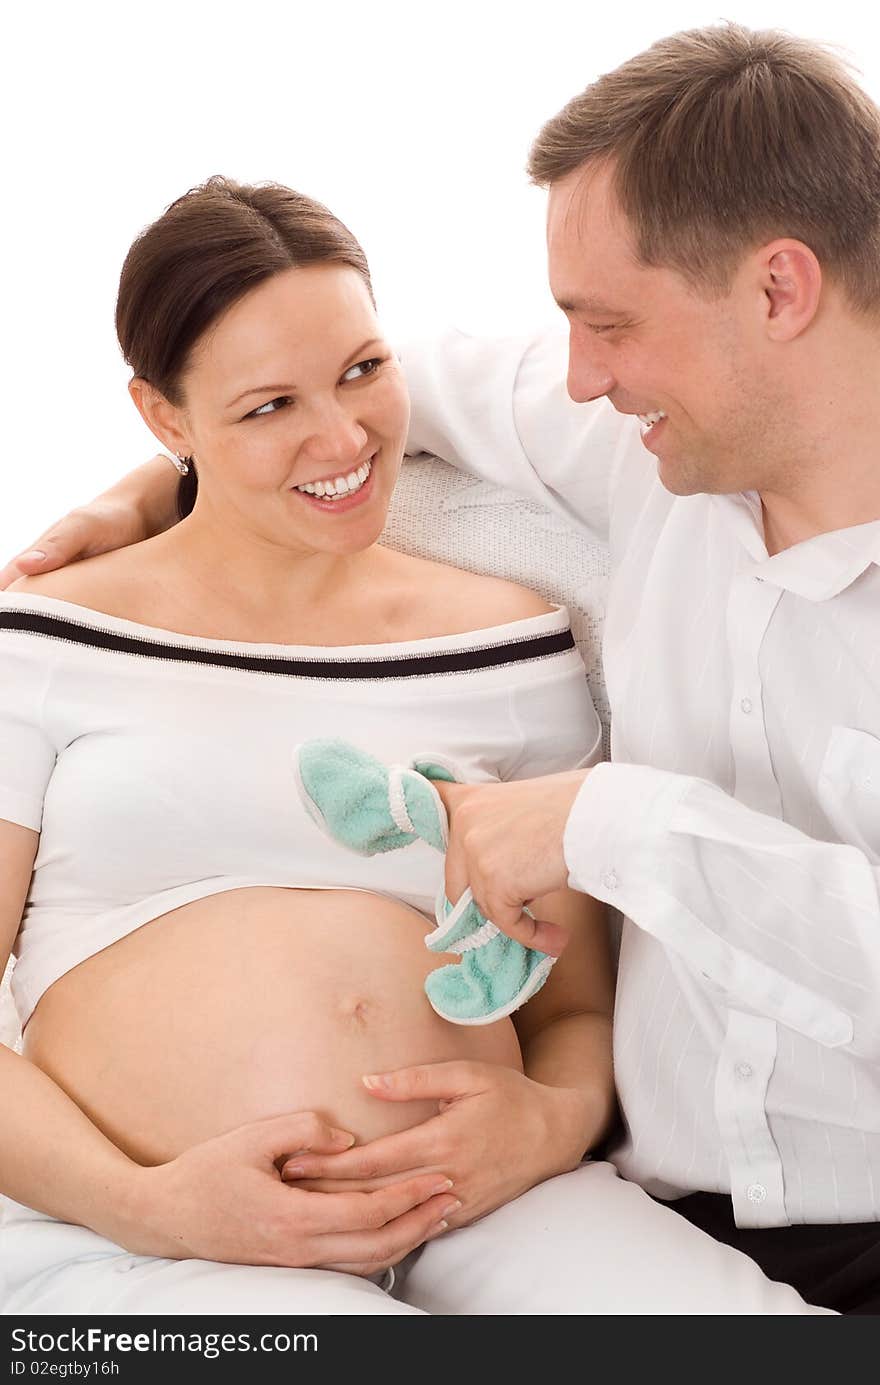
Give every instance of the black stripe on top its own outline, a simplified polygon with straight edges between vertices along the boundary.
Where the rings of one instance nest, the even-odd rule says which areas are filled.
[[[0,629],[22,632],[126,654],[167,661],[214,666],[268,674],[328,680],[408,678],[465,672],[544,658],[576,648],[570,629],[459,651],[349,659],[344,657],[335,659],[297,658],[281,656],[254,656],[222,651],[206,650],[104,630],[63,618],[17,609],[0,610]]]

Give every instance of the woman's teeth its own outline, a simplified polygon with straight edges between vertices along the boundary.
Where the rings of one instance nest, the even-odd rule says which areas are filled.
[[[371,472],[371,461],[367,461],[355,471],[328,481],[309,483],[295,487],[298,491],[328,499],[332,499],[353,493],[360,489]]]
[[[666,413],[661,410],[658,410],[647,413],[638,415],[639,421],[645,428],[649,428],[667,417]]]

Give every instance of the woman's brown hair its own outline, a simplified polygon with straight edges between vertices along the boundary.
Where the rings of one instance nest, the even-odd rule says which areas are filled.
[[[116,309],[116,331],[123,355],[136,376],[147,381],[174,405],[183,402],[182,380],[193,348],[208,328],[251,289],[272,276],[290,268],[321,263],[348,264],[359,273],[373,298],[369,270],[364,252],[349,230],[323,204],[279,184],[244,185],[217,175],[179,198],[135,239],[122,266]],[[191,466],[189,475],[182,478],[177,501],[181,518],[192,509],[197,491],[196,467]]]

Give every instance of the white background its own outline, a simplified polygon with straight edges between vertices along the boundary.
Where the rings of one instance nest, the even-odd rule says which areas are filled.
[[[727,17],[757,27],[775,26],[839,45],[857,65],[870,92],[880,99],[880,23],[866,3],[789,0],[637,3],[498,0],[315,0],[123,1],[111,5],[31,2],[6,12],[0,73],[0,110],[4,137],[2,487],[0,491],[0,564],[58,515],[100,490],[156,449],[125,392],[128,375],[116,346],[112,319],[119,268],[132,237],[186,189],[218,171],[245,181],[275,179],[322,199],[349,224],[368,252],[385,329],[395,341],[453,322],[468,330],[504,333],[554,319],[543,270],[543,193],[528,186],[523,170],[529,144],[542,122],[592,79],[667,33]]]

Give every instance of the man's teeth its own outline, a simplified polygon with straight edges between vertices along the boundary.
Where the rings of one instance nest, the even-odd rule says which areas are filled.
[[[647,413],[638,415],[639,421],[646,427],[650,427],[667,417],[666,413],[662,410],[658,410]]]
[[[332,499],[355,492],[361,488],[371,471],[371,462],[367,461],[355,471],[325,482],[320,481],[295,487],[298,491],[324,498]]]

